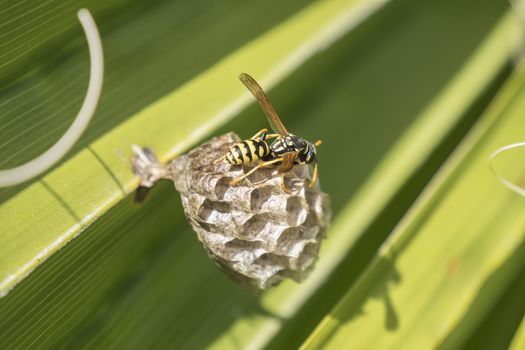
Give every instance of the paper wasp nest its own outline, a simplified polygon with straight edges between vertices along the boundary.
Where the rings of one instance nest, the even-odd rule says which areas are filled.
[[[211,140],[176,159],[163,168],[164,176],[174,181],[176,189],[180,192],[186,216],[209,254],[222,270],[235,280],[252,288],[265,289],[278,283],[288,277],[298,281],[302,280],[314,265],[320,245],[329,222],[331,214],[327,195],[321,192],[317,184],[308,189],[308,166],[295,166],[293,172],[287,175],[286,184],[292,191],[287,193],[281,188],[281,178],[275,167],[261,169],[233,187],[228,183],[251,169],[255,165],[237,166],[215,161],[227,152],[232,142],[239,141],[238,135],[230,133]],[[134,163],[134,171],[140,176],[140,171]]]

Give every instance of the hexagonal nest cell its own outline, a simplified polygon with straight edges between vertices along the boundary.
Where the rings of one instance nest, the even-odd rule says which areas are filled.
[[[288,192],[282,188],[282,180],[277,167],[262,168],[233,187],[228,183],[252,169],[256,164],[238,166],[215,161],[222,157],[233,143],[240,140],[236,134],[229,133],[208,141],[164,166],[149,164],[149,168],[140,165],[140,156],[136,155],[133,162],[134,172],[151,186],[153,172],[157,178],[169,178],[174,181],[176,189],[180,192],[185,214],[210,256],[225,273],[241,284],[251,289],[264,289],[275,285],[288,277],[298,281],[304,279],[315,263],[320,245],[330,221],[331,214],[328,196],[321,192],[318,183],[309,189],[310,170],[307,165],[296,165],[292,171],[286,175],[286,186],[292,190]]]

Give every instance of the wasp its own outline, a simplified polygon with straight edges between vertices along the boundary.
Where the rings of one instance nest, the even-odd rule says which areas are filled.
[[[261,106],[266,115],[271,128],[274,133],[269,135],[266,129],[261,130],[250,139],[233,144],[225,155],[218,160],[230,164],[238,165],[259,162],[255,167],[245,174],[238,178],[231,181],[229,185],[235,185],[259,169],[265,167],[280,163],[279,172],[282,177],[282,187],[287,192],[284,182],[284,176],[288,172],[296,165],[315,163],[313,174],[309,186],[310,188],[315,184],[318,174],[318,166],[316,154],[317,148],[321,143],[320,139],[314,143],[310,142],[299,136],[289,133],[280,119],[265,93],[258,83],[249,74],[243,73],[238,76],[241,81],[257,100]],[[271,143],[267,140],[274,139]]]

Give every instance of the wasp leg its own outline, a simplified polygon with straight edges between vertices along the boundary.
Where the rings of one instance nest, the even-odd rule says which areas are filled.
[[[318,147],[322,144],[322,140],[318,140],[314,143],[315,147]]]
[[[260,163],[252,169],[247,173],[236,179],[232,180],[229,184],[232,186],[236,185],[238,183],[253,173],[257,170],[261,168],[269,166],[278,162],[282,162],[282,158],[277,158],[272,160]]]
[[[286,187],[285,181],[285,177],[286,173],[283,173],[281,176],[282,181],[281,183],[281,187],[285,193],[290,194],[292,193],[292,191]]]
[[[266,132],[267,134],[268,130],[267,128],[263,128],[253,136],[249,139],[254,140],[263,140],[267,137]]]
[[[275,138],[280,137],[282,137],[282,135],[275,133],[273,134],[267,134],[265,137],[265,139]]]
[[[309,185],[309,188],[312,188],[314,185],[317,179],[318,175],[318,165],[316,161],[314,168],[314,170],[312,178]]]
[[[215,160],[214,159],[214,164],[217,164],[221,162],[225,159],[226,159],[226,158],[228,154],[228,151],[226,154],[219,158]]]
[[[259,140],[263,141],[267,139],[274,138],[282,136],[282,135],[276,133],[272,134],[267,134],[268,130],[267,128],[264,128],[249,139],[254,140]]]

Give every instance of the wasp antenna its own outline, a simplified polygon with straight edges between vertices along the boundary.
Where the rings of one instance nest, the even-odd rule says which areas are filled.
[[[322,140],[318,140],[313,144],[317,147],[320,146],[322,144]]]
[[[90,62],[91,62],[89,83],[86,95],[80,110],[73,123],[62,137],[50,148],[45,152],[36,158],[18,167],[0,171],[0,187],[4,187],[14,185],[28,180],[42,173],[51,167],[63,157],[67,153],[80,137],[86,128],[94,113],[101,93],[103,77],[103,51],[100,36],[95,22],[88,9],[82,9],[78,11],[78,18],[82,26],[86,36],[90,55]]]

